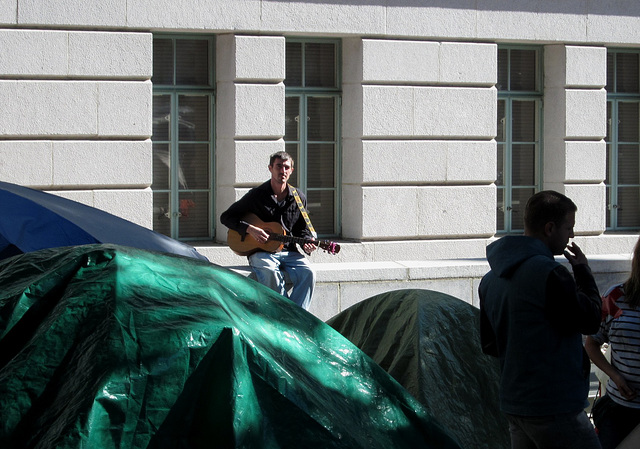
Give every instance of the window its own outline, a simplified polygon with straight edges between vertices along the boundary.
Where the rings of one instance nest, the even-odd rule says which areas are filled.
[[[209,38],[155,36],[153,43],[153,179],[152,184],[154,216],[153,224],[154,230],[174,238],[183,240],[209,238],[212,234],[212,170],[214,93],[213,88],[213,40]]]
[[[607,57],[607,134],[606,138],[607,158],[607,177],[605,181],[608,202],[607,206],[606,225],[608,230],[637,230],[640,226],[640,159],[639,155],[640,145],[640,74],[639,51],[609,50]]]
[[[339,234],[338,218],[339,214],[339,132],[341,95],[339,70],[340,52],[339,41],[326,41],[288,39],[286,45],[286,95],[285,118],[286,122],[285,135],[286,150],[294,159],[296,168],[290,182],[306,193],[310,218],[318,234],[322,236],[330,236]]]
[[[497,159],[497,232],[518,232],[524,229],[524,211],[528,198],[541,188],[541,137],[542,113],[541,50],[536,48],[498,47],[498,74]]]

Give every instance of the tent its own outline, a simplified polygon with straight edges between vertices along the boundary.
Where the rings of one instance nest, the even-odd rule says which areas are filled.
[[[181,255],[203,260],[208,260],[191,246],[96,208],[52,194],[18,185],[0,181],[0,260],[18,254],[50,248],[98,243],[109,243],[129,246],[142,249]]]
[[[195,259],[112,245],[87,245],[30,252],[0,261],[0,447],[5,448],[350,448],[460,448],[425,408],[379,366],[335,330],[280,295],[229,270]]]
[[[499,409],[498,390],[500,370],[498,360],[482,354],[479,337],[479,310],[471,305],[450,295],[430,290],[410,289],[387,292],[367,299],[338,314],[327,322],[361,349],[397,380],[435,416],[466,449],[498,449],[510,447],[508,424]]]

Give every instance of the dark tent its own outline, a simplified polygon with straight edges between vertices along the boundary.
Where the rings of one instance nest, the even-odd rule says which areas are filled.
[[[233,272],[199,260],[110,245],[91,245],[57,249],[48,249],[7,258],[0,265],[0,448],[373,448],[459,448],[424,407],[382,369],[336,331],[282,296]]]
[[[497,449],[510,447],[507,421],[498,409],[499,364],[497,360],[482,354],[479,341],[479,310],[465,302],[440,292],[414,289],[387,292],[362,301],[332,318],[327,322],[371,357],[421,402],[453,435],[466,449]]]

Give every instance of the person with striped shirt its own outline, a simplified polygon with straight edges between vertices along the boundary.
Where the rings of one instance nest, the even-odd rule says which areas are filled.
[[[635,246],[629,278],[623,283],[610,287],[603,297],[602,308],[603,319],[598,333],[587,337],[585,343],[585,348],[594,364],[602,370],[609,378],[606,387],[606,394],[594,404],[593,417],[603,449],[615,448],[640,422],[640,359],[640,238]],[[611,352],[611,361],[609,362],[601,350],[603,343],[609,343]]]

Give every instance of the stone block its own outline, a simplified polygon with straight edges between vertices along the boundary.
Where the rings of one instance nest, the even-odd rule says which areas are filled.
[[[544,124],[544,138],[546,147],[550,138],[558,145],[563,142],[566,136],[566,124],[567,120],[566,99],[566,90],[562,87],[553,87],[545,89],[543,114]]]
[[[94,194],[93,190],[48,190],[47,193],[53,194],[64,198],[84,204],[91,207],[95,207]]]
[[[404,184],[474,182],[492,183],[496,177],[496,145],[494,141],[419,141],[415,140],[403,141],[367,141],[362,142],[361,158],[362,162],[362,178],[359,182],[370,183],[391,183]]]
[[[95,207],[149,229],[153,228],[153,197],[151,189],[145,189],[141,190],[94,190],[94,207]]]
[[[419,280],[413,280],[406,286],[402,288],[419,289],[428,290],[443,293],[454,297],[469,304],[473,305],[473,300],[472,279],[423,279]]]
[[[427,237],[472,237],[490,236],[495,233],[496,225],[495,207],[496,201],[496,191],[494,185],[484,186],[426,187],[418,189],[417,208],[417,225],[416,236]]]
[[[544,46],[544,66],[545,74],[544,79],[545,89],[554,88],[575,88],[598,89],[603,88],[606,84],[606,67],[607,51],[605,47],[597,47],[556,44]]]
[[[215,210],[214,219],[216,235],[216,241],[226,242],[227,236],[227,228],[220,223],[220,215],[233,203],[239,199],[242,195],[248,191],[248,189],[242,189],[239,193],[238,189],[232,188],[226,185],[225,188],[217,188],[215,194]],[[233,257],[234,264],[237,264],[236,258],[240,256],[235,255],[228,249],[224,252],[224,256],[229,257]],[[245,259],[240,263],[246,263],[246,259]]]
[[[151,136],[152,130],[152,85],[150,81],[140,82],[123,82],[103,82],[98,84],[98,104],[97,111],[98,133],[102,136],[125,136],[147,138]]]
[[[217,52],[217,80],[225,82],[229,81],[238,82],[265,82],[280,83],[285,79],[285,38],[268,36],[241,36],[228,34],[217,37]]]
[[[19,25],[41,25],[80,26],[85,25],[91,27],[116,27],[123,28],[132,25],[127,22],[127,0],[88,1],[84,0],[52,0],[45,2],[38,0],[20,0],[17,17]]]
[[[274,85],[240,84],[235,85],[235,134],[237,138],[271,138],[278,139],[284,137],[285,95],[284,83]]]
[[[145,188],[150,186],[152,181],[151,140],[145,141],[54,141],[51,145],[53,149],[53,185],[57,186],[86,187],[110,187],[121,186]]]
[[[133,136],[147,139],[151,134],[151,82],[101,82],[79,81],[0,81],[0,101],[3,105],[0,115],[0,135],[13,137],[32,136],[42,137],[83,136]]]
[[[432,239],[364,242],[360,244],[367,249],[362,255],[362,259],[356,259],[355,250],[358,248],[349,248],[349,253],[354,255],[352,260],[368,261],[373,260],[415,260],[422,261],[426,259],[432,261],[450,259],[462,259],[466,260],[484,258],[487,240],[483,238],[467,238],[463,239]]]
[[[563,193],[571,199],[577,205],[576,222],[574,229],[575,235],[599,235],[603,233],[606,225],[605,220],[606,191],[604,183],[598,184],[572,184],[566,185]]]
[[[565,143],[566,152],[565,173],[565,181],[575,183],[597,183],[604,182],[606,175],[606,143],[603,141],[591,142],[576,141]]]
[[[476,26],[478,13],[476,4],[471,0],[430,0],[428,9],[422,0],[407,0],[386,9],[386,20],[384,32],[392,36],[410,36],[437,39],[441,36],[446,36],[450,38],[469,38],[477,34]],[[494,11],[499,11],[501,8],[495,6]]]
[[[342,207],[342,237],[352,239],[359,239],[363,238],[363,228],[365,220],[363,213],[363,187],[356,184],[343,184],[342,189],[342,204],[349,207]],[[372,219],[372,217],[368,217],[365,219]]]
[[[0,24],[15,25],[17,24],[17,13],[18,9],[17,0],[0,0]]]
[[[151,78],[152,72],[153,41],[151,33],[94,32],[68,32],[68,72],[70,76],[76,76],[106,79],[113,78],[146,80]]]
[[[285,151],[284,140],[278,140],[276,141],[239,141],[235,142],[235,156],[233,160],[224,163],[218,158],[218,165],[221,169],[219,173],[231,185],[244,185],[251,184],[256,185],[262,183],[270,178],[270,174],[268,170],[269,159],[270,155],[279,151]]]
[[[0,142],[0,180],[11,183],[36,187],[48,187],[52,185],[53,175],[52,141],[23,141],[5,140]]]
[[[364,86],[362,92],[362,135],[368,137],[382,137],[391,136],[395,137],[415,135],[413,122],[415,105],[414,88],[408,87],[374,86]]]
[[[566,58],[566,83],[567,87],[577,88],[581,87],[592,88],[605,88],[607,80],[607,48],[605,47],[565,46]]]
[[[475,307],[479,309],[480,307],[480,302],[479,295],[478,291],[481,280],[482,279],[473,279],[472,282],[472,299],[471,304]]]
[[[340,308],[339,312],[347,309],[364,300],[379,294],[404,288],[409,288],[410,284],[405,282],[401,284],[397,282],[382,282],[370,281],[372,282],[348,283],[340,284]]]
[[[544,83],[545,93],[549,91],[552,87],[555,91],[566,88],[567,70],[566,45],[562,44],[551,44],[545,46],[543,52],[543,63],[544,75],[543,79]]]
[[[342,143],[342,182],[346,184],[362,183],[364,179],[363,171],[364,169],[364,148],[365,144],[362,139],[352,138],[343,138]]]
[[[64,190],[48,191],[48,192],[101,210],[147,228],[151,229],[153,224],[152,208],[152,193],[151,189],[136,190],[124,190]]]
[[[220,215],[230,206],[244,196],[250,189],[249,187],[243,187],[241,188],[231,188],[219,189],[216,193],[216,214],[217,224],[216,229],[223,231],[222,233],[217,236],[221,241],[226,241],[226,236],[227,228],[221,225],[219,219]]]
[[[606,125],[607,123],[606,110],[607,95],[605,89],[589,90],[566,89],[566,124],[565,137],[568,139],[587,139],[598,140],[603,139],[606,135]]]
[[[259,0],[238,0],[231,2],[223,0],[198,0],[194,1],[174,0],[128,0],[127,5],[127,23],[128,27],[145,29],[192,30],[200,32],[207,30],[222,32],[233,32],[239,30],[260,30],[264,28],[262,15],[263,3]]]
[[[414,136],[482,138],[492,139],[496,134],[497,98],[497,90],[493,88],[425,88],[415,88],[415,101],[413,110]]]
[[[505,8],[505,3],[500,0],[489,0],[482,3],[482,7],[477,9],[476,38],[481,39],[489,39],[493,41],[512,40],[560,42],[564,41],[575,42],[582,42],[588,40],[587,29],[587,14],[589,13],[583,5],[578,5],[574,2],[567,3],[563,1],[549,2],[542,0],[515,0],[510,2],[508,8]]]
[[[336,315],[340,311],[339,302],[339,284],[335,283],[324,283],[322,284],[316,284],[311,304],[310,305],[309,312],[311,313],[321,320],[326,321]]]
[[[466,280],[483,276],[488,271],[488,263],[483,259],[474,260],[468,259],[463,260],[465,261],[448,259],[435,261],[429,260],[415,260],[399,261],[399,263],[408,268],[409,280],[418,280],[427,279],[431,280],[438,279],[461,279]]]
[[[5,77],[24,77],[43,76],[60,77],[68,75],[68,33],[59,31],[5,29],[0,31],[0,48],[2,48],[2,56],[0,60],[0,73]]]
[[[439,83],[449,85],[479,85],[492,86],[496,84],[497,80],[497,45],[493,44],[475,43],[465,43],[443,42],[440,46],[440,64]]]
[[[40,137],[57,136],[75,136],[90,135],[94,136],[98,134],[97,121],[98,97],[97,83],[84,81],[14,81],[2,80],[0,84],[0,102],[3,106],[0,110],[0,136],[8,137],[36,136]]]
[[[360,219],[362,223],[362,238],[395,238],[413,236],[418,236],[418,222],[421,218],[418,203],[418,189],[413,186],[404,187],[394,186],[386,186],[382,187],[362,187],[362,214]],[[384,211],[384,216],[394,218],[381,220],[381,211]]]
[[[458,137],[491,139],[496,135],[497,91],[493,88],[404,87],[383,86],[363,86],[363,136],[372,138],[379,137],[425,137],[434,138],[441,137],[454,138]]]
[[[453,183],[457,182],[464,183],[469,182],[486,183],[490,183],[494,182],[496,178],[497,156],[497,146],[495,140],[489,141],[464,141],[448,142],[447,165],[447,181]]]
[[[362,70],[364,83],[399,84],[411,84],[434,83],[438,81],[440,64],[439,57],[440,46],[437,42],[386,40],[362,39]]]
[[[216,69],[215,78],[217,83],[231,83],[236,79],[235,60],[235,48],[236,36],[232,34],[221,34],[216,37],[215,55],[216,61],[215,65]]]
[[[362,141],[362,182],[377,184],[383,183],[402,184],[413,184],[440,181],[445,182],[447,175],[447,150],[448,142],[444,141]]]
[[[284,82],[285,74],[285,38],[278,36],[236,36],[235,41],[235,59],[236,67],[235,80],[250,81],[259,80],[263,82],[270,81],[276,83]]]
[[[343,139],[351,139],[349,138],[361,139],[363,135],[364,115],[371,116],[371,120],[377,120],[377,115],[374,110],[365,112],[364,105],[364,90],[362,84],[343,84],[342,89],[342,135]],[[386,102],[385,106],[391,106],[389,99],[384,96]],[[405,99],[407,106],[411,99]],[[378,94],[375,90],[372,93],[377,96]],[[398,109],[397,113],[402,112]]]
[[[216,137],[217,141],[222,140],[226,142],[231,141],[237,136],[235,130],[236,124],[235,97],[235,84],[232,82],[219,82],[217,88],[215,118],[216,116]],[[229,151],[232,151],[233,146],[229,146]]]
[[[346,37],[342,39],[342,82],[343,88],[348,85],[352,84],[359,85],[363,83],[363,68],[364,64],[363,59],[363,39],[359,37]]]
[[[301,4],[297,2],[260,2],[259,16],[261,29],[270,32],[281,32],[286,29],[289,33],[308,33],[330,35],[339,33],[369,35],[386,34],[388,8],[378,3],[358,1],[345,2],[312,2]]]
[[[590,40],[588,41],[597,43],[606,42],[613,46],[630,45],[634,46],[637,45],[638,39],[637,31],[640,26],[640,3],[632,1],[608,1],[602,2],[589,3],[589,13],[586,18],[586,31]]]

